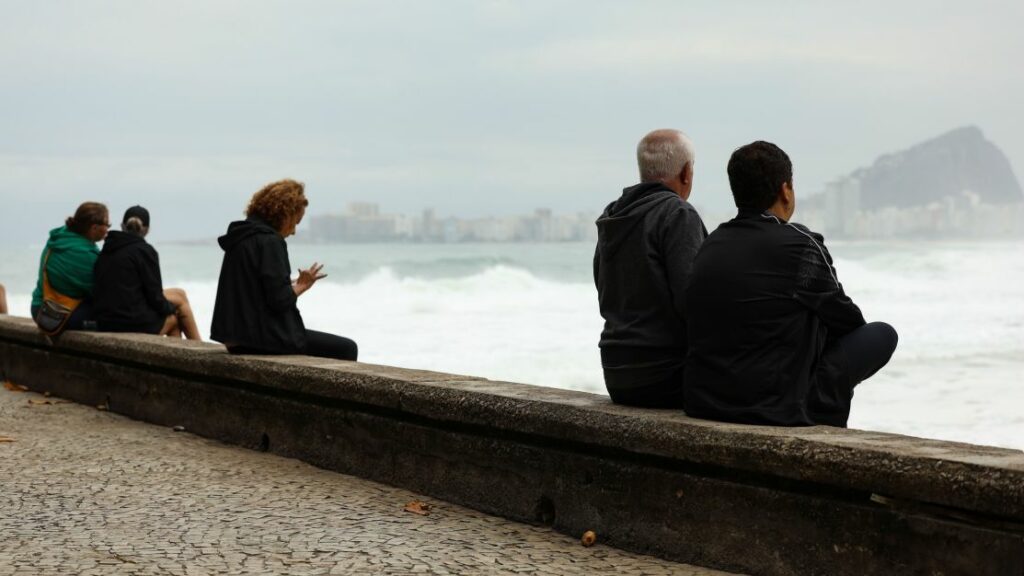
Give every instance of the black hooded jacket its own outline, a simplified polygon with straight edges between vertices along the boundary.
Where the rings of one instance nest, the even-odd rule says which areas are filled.
[[[672,358],[681,364],[687,349],[687,315],[683,298],[693,259],[707,234],[704,224],[694,208],[673,191],[660,183],[642,183],[626,189],[618,200],[608,205],[596,224],[598,228],[598,242],[594,259],[594,278],[598,293],[600,310],[605,322],[600,341],[603,364],[620,366]]]
[[[105,331],[158,332],[167,317],[175,311],[174,306],[164,296],[158,255],[155,249],[140,236],[120,231],[109,231],[94,268],[93,306],[98,329]]]
[[[259,218],[231,222],[226,233],[217,240],[225,253],[220,273],[211,329],[211,338],[232,347],[241,347],[273,353],[300,353],[306,348],[306,331],[296,303],[297,297],[292,287],[290,275],[291,269],[285,240],[276,230]]]
[[[866,323],[860,310],[843,291],[822,237],[799,224],[786,222],[767,212],[742,210],[736,218],[719,226],[706,240],[694,263],[686,298],[689,315],[689,355],[686,362],[684,408],[689,415],[717,420],[778,425],[813,425],[807,401],[819,376],[830,367],[819,361],[827,342],[844,335]]]

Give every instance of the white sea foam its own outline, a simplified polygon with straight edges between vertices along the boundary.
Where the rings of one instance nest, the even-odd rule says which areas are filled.
[[[353,337],[360,345],[360,359],[368,362],[427,369],[603,393],[597,342],[602,325],[593,286],[580,283],[562,283],[541,279],[524,270],[497,265],[474,275],[457,278],[426,279],[413,277],[399,278],[391,268],[382,268],[354,284],[322,281],[300,299],[299,306],[307,327]],[[216,287],[213,283],[183,283],[200,318],[210,319]]]
[[[305,265],[316,259],[327,262],[330,276],[299,300],[307,327],[353,337],[359,344],[362,361],[604,393],[597,344],[602,323],[589,270],[589,246],[294,247],[292,263]],[[900,346],[890,365],[858,388],[850,424],[857,427],[931,437],[1024,448],[1024,391],[1019,384],[1024,371],[1024,243],[980,243],[959,245],[842,244],[831,246],[840,280],[868,319],[889,321],[900,333]],[[210,325],[220,253],[214,248],[160,247],[166,285],[179,285],[188,291],[205,336]],[[9,286],[12,312],[26,314],[31,278],[24,276]],[[0,278],[13,278],[39,256],[36,250],[15,270],[0,269]]]
[[[955,254],[923,256],[921,261],[912,262],[899,258],[884,258],[855,261],[838,260],[836,264],[845,289],[859,305],[868,320],[884,320],[895,326],[900,334],[900,356],[908,360],[945,359],[980,355],[1024,352],[1024,258],[1014,263],[1005,253],[993,259],[982,253],[970,258],[959,258]]]

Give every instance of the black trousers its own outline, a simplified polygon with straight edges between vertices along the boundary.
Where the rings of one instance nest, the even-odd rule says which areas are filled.
[[[355,341],[345,337],[307,329],[306,333],[307,339],[305,354],[312,356],[355,361],[358,356],[358,347]]]
[[[665,349],[610,349],[606,348],[601,350],[602,364],[605,383],[611,400],[617,404],[648,408],[683,408],[683,377],[685,350]]]
[[[894,328],[883,322],[873,322],[865,325],[843,336],[828,342],[817,367],[815,380],[808,398],[808,414],[816,424],[846,427],[854,389],[857,385],[873,375],[888,363],[897,346],[898,336]]]
[[[609,395],[612,401],[617,404],[646,408],[682,409],[684,396],[683,383],[683,369],[680,368],[667,374],[661,382],[635,388],[621,389],[608,388]]]
[[[358,345],[352,340],[347,337],[306,329],[306,347],[301,353],[311,356],[354,361],[358,359]],[[233,354],[283,354],[283,352],[258,349],[244,346],[232,346],[227,350]]]
[[[808,415],[815,424],[846,427],[855,386],[873,375],[888,363],[898,343],[898,335],[890,325],[882,322],[873,322],[828,342],[817,364],[807,403]],[[603,352],[605,381],[612,401],[618,404],[649,408],[683,408],[683,364],[670,360],[652,361],[617,367],[619,358],[608,359]]]

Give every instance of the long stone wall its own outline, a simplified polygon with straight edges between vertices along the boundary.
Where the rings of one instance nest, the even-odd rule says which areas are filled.
[[[200,435],[307,461],[321,467],[372,479],[517,520],[547,524],[574,536],[593,529],[603,543],[684,562],[752,574],[917,574],[1024,575],[1024,452],[822,426],[792,429],[724,424],[691,419],[676,411],[643,410],[614,406],[604,396],[456,375],[296,356],[262,357],[227,355],[221,346],[139,335],[68,333],[54,343],[41,336],[29,319],[0,316],[0,372],[12,382],[160,425],[181,426]]]

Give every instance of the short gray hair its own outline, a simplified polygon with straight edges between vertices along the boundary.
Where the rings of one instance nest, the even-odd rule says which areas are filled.
[[[651,182],[665,180],[679,175],[687,164],[692,164],[694,160],[694,149],[692,141],[681,131],[672,129],[660,129],[651,132],[642,138],[637,147],[637,157],[640,176],[642,182]]]

